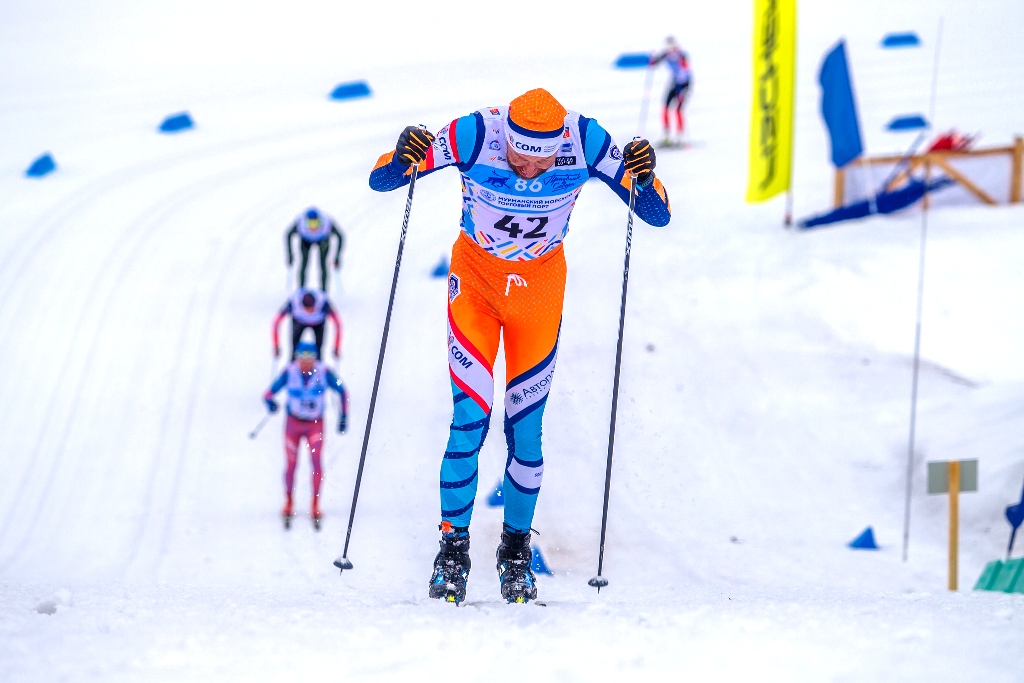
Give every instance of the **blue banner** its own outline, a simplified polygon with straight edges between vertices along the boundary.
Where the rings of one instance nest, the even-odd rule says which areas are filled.
[[[844,166],[863,152],[856,105],[848,68],[845,49],[845,42],[841,40],[823,60],[819,75],[819,82],[822,88],[821,108],[823,117],[831,138],[831,155],[833,164],[838,168]]]

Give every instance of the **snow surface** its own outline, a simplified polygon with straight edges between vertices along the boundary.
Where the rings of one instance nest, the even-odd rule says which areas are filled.
[[[920,218],[917,211],[804,234],[781,229],[782,201],[744,204],[750,39],[749,2],[645,3],[632,16],[524,1],[511,10],[456,1],[442,6],[293,2],[34,2],[0,4],[0,445],[0,680],[449,680],[552,680],[1019,681],[1024,673],[1024,596],[969,591],[984,564],[1005,552],[1004,506],[1017,499],[1024,474],[1022,208],[946,208],[930,214],[920,404],[910,560],[899,559]],[[656,47],[668,30],[691,51],[697,79],[687,117],[696,149],[659,154],[658,172],[670,191],[675,216],[666,229],[635,226],[606,572],[610,585],[599,596],[585,582],[595,572],[625,221],[624,206],[598,183],[583,192],[566,246],[569,274],[558,373],[545,418],[546,477],[534,527],[554,577],[540,578],[541,605],[503,605],[491,563],[502,512],[480,504],[473,528],[474,569],[466,605],[457,609],[425,597],[437,538],[437,471],[450,415],[444,332],[445,283],[428,275],[457,235],[458,181],[455,172],[424,179],[417,191],[350,556],[356,569],[340,577],[330,563],[340,553],[405,197],[368,190],[367,171],[407,123],[431,126],[539,85],[606,126],[621,144],[635,132],[643,74],[610,69],[617,53]],[[901,151],[913,138],[881,131],[895,113],[926,112],[937,18],[945,19],[935,126],[983,132],[985,143],[1004,144],[1024,129],[1024,4],[1016,2],[801,3],[795,177],[796,214],[827,208],[832,180],[815,82],[820,55],[846,35],[869,152]],[[317,535],[302,516],[289,534],[280,529],[281,418],[251,442],[270,368],[268,322],[288,292],[280,236],[295,214],[312,203],[337,216],[349,237],[336,298],[347,326],[341,372],[352,393],[351,433],[328,435],[324,530]],[[946,592],[946,502],[923,494],[925,460],[979,457],[981,492],[962,497],[961,592]],[[502,475],[504,444],[496,428],[481,455],[481,498]],[[368,78],[374,97],[340,104],[326,98],[334,84]],[[883,34],[916,29],[925,41],[920,50],[882,51]],[[169,137],[154,132],[164,115],[188,109],[197,129]],[[53,152],[59,170],[44,179],[25,179],[22,172],[43,150]],[[517,17],[547,15],[555,34],[519,35]],[[872,524],[883,549],[853,552],[844,544]],[[309,469],[302,463],[298,491],[305,510]]]

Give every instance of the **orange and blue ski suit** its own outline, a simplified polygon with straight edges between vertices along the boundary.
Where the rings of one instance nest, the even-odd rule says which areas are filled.
[[[478,487],[478,456],[488,430],[494,393],[493,366],[502,332],[504,336],[506,378],[504,430],[508,449],[503,486],[505,524],[518,531],[530,530],[544,469],[541,445],[542,416],[551,385],[557,354],[566,272],[562,242],[568,230],[569,217],[582,186],[590,178],[599,178],[628,204],[630,181],[619,149],[598,122],[568,111],[554,166],[534,179],[517,177],[506,158],[508,108],[494,106],[454,120],[440,130],[419,169],[420,177],[451,165],[461,172],[463,194],[462,231],[453,246],[448,283],[448,353],[454,412],[440,474],[442,521],[468,528]],[[635,206],[638,217],[660,227],[670,221],[670,206],[664,186],[652,175],[638,191]],[[408,185],[410,169],[388,153],[381,156],[370,176],[370,186],[376,191],[390,191]]]

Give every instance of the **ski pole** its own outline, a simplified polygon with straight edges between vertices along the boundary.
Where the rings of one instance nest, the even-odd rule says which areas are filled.
[[[261,420],[258,424],[249,434],[249,439],[255,439],[258,435],[262,429],[273,415],[272,413],[268,412]]]
[[[605,482],[603,508],[600,540],[598,570],[597,575],[588,581],[588,585],[597,588],[599,594],[601,588],[608,585],[607,579],[602,576],[605,547],[613,453],[623,340],[624,320],[625,315],[633,220],[636,195],[636,177],[632,175],[631,180],[623,276],[617,346],[614,376]]]
[[[332,563],[342,572],[347,569],[352,569],[353,565],[347,556],[365,461],[379,385],[383,361],[385,354],[392,312],[413,198],[415,184],[418,173],[418,166],[414,165],[412,169],[400,239],[389,300],[371,397],[354,488],[343,554]]]

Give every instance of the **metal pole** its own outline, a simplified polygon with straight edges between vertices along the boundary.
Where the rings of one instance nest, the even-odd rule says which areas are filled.
[[[415,185],[419,167],[414,165],[412,171],[394,272],[387,312],[381,342],[375,376],[355,483],[343,552],[333,563],[341,572],[354,567],[347,557],[364,466],[378,391],[383,361],[385,354],[391,318],[412,203]]]
[[[272,413],[268,412],[262,419],[258,424],[249,434],[249,439],[255,439],[266,424],[272,416]]]
[[[914,449],[916,436],[916,418],[920,357],[921,325],[922,318],[928,209],[926,184],[925,193],[922,199],[922,217],[919,252],[919,270],[916,317],[914,357],[913,366],[910,425],[906,474],[902,561],[906,562],[908,557],[911,508]],[[943,18],[940,16],[934,58],[928,125],[932,127],[936,101],[937,83],[940,51],[943,28]]]
[[[610,487],[613,459],[614,441],[623,339],[624,321],[626,306],[632,230],[636,193],[636,179],[634,175],[631,180],[629,208],[620,309],[620,315],[611,409],[602,519],[600,539],[598,571],[596,576],[588,581],[588,585],[600,589],[609,583],[602,575],[609,504]]]

